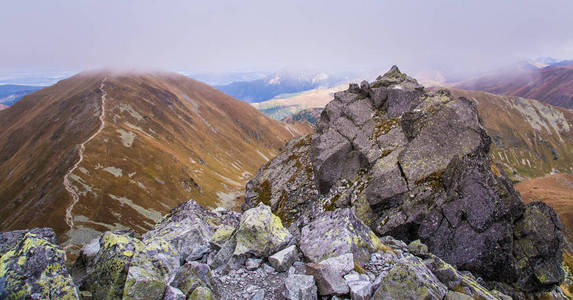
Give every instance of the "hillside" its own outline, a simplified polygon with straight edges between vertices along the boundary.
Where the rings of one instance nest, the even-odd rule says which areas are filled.
[[[491,74],[475,79],[452,85],[457,88],[469,90],[477,90],[500,94],[530,98],[558,106],[573,109],[573,63],[568,62],[549,66],[537,69],[531,68],[524,68],[514,72],[504,72]]]
[[[513,180],[543,176],[554,171],[567,172],[573,172],[573,112],[568,110],[539,102],[535,100],[516,97],[502,96],[484,92],[450,89],[454,96],[462,96],[477,100],[479,104],[478,108],[487,131],[493,140],[491,152],[493,158],[502,163],[506,171]]]
[[[0,112],[0,169],[5,170],[0,177],[0,198],[4,201],[0,214],[0,230],[8,230],[46,226],[53,227],[62,240],[70,244],[86,242],[102,231],[129,227],[139,232],[150,229],[169,209],[191,198],[204,205],[234,208],[241,197],[245,183],[262,163],[273,157],[286,141],[308,129],[278,122],[261,114],[249,105],[224,94],[206,85],[181,75],[166,73],[136,73],[90,72],[82,73],[24,97],[9,109]]]
[[[561,221],[566,228],[565,232],[569,241],[573,241],[573,174],[562,173],[564,174],[554,174],[542,177],[532,179],[521,182],[514,186],[519,191],[524,202],[542,201],[552,206],[560,217]]]

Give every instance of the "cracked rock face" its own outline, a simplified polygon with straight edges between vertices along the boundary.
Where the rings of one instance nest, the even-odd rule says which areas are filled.
[[[313,135],[297,139],[287,144],[286,150],[262,167],[247,185],[244,209],[254,207],[262,202],[270,206],[295,235],[299,236],[302,228],[313,222],[326,211],[351,208],[356,216],[380,236],[390,235],[407,242],[419,239],[428,246],[431,252],[461,269],[470,271],[489,281],[501,282],[527,292],[544,290],[559,283],[562,279],[560,265],[563,240],[559,221],[552,209],[539,204],[524,205],[505,174],[490,158],[489,151],[491,140],[484,130],[474,101],[464,98],[453,98],[447,90],[428,92],[413,79],[394,68],[372,83],[352,84],[348,90],[336,93],[323,112]],[[549,248],[539,243],[551,244]]]

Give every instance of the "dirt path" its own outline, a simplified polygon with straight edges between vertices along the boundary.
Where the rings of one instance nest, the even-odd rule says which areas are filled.
[[[72,185],[69,178],[72,173],[76,170],[79,165],[83,160],[83,154],[85,150],[85,145],[88,143],[103,130],[104,126],[105,110],[105,104],[107,93],[104,89],[106,79],[104,79],[100,85],[99,89],[102,93],[101,100],[101,112],[99,118],[101,123],[97,131],[88,138],[83,143],[79,144],[79,148],[78,152],[79,156],[79,160],[68,171],[64,177],[63,183],[65,188],[70,194],[72,197],[72,202],[66,210],[66,216],[65,216],[67,225],[72,229],[74,225],[72,213],[73,208],[79,200],[79,195]]]

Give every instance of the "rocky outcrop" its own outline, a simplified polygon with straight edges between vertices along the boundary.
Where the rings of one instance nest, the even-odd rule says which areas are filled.
[[[419,240],[428,246],[429,251],[451,264],[482,277],[489,282],[500,282],[520,292],[534,292],[550,289],[562,280],[560,265],[563,242],[559,220],[550,207],[542,208],[540,204],[524,205],[505,174],[490,158],[489,151],[491,141],[483,127],[474,102],[465,98],[453,98],[447,90],[427,91],[413,79],[394,68],[371,83],[351,84],[348,90],[336,93],[323,112],[312,136],[302,137],[287,144],[285,151],[263,166],[247,185],[244,210],[265,202],[296,235],[302,235],[301,250],[306,255],[304,246],[308,226],[319,229],[324,215],[347,209],[379,236],[390,235],[406,242]],[[323,240],[329,238],[323,231]]]
[[[74,280],[84,298],[93,299],[161,299],[165,300],[196,299],[317,299],[321,297],[338,297],[356,299],[507,299],[506,295],[487,287],[483,280],[467,272],[462,272],[429,251],[427,246],[420,241],[415,241],[408,245],[389,236],[380,238],[357,218],[352,209],[339,209],[325,213],[312,224],[314,234],[300,233],[293,236],[288,245],[281,243],[284,229],[269,207],[262,205],[247,211],[240,217],[230,212],[209,211],[191,201],[176,208],[148,234],[140,238],[131,232],[123,231],[107,232],[85,246],[73,269]],[[208,232],[216,232],[223,228],[237,226],[221,248],[210,246],[203,256],[194,259],[182,249],[192,249],[213,240],[213,236],[196,239],[183,247],[175,236],[163,232],[159,228],[171,228],[187,239],[197,233],[197,224],[208,225]],[[34,233],[11,232],[0,235],[2,254],[2,272],[17,270],[13,262],[4,266],[5,258],[20,250],[22,241],[30,238]],[[234,255],[241,226],[252,236],[257,237],[273,246],[271,251],[249,251],[245,254]],[[550,226],[534,222],[520,224],[520,237],[533,235],[540,239],[545,237],[536,233],[536,227]],[[66,270],[62,260],[62,268],[47,267],[52,273],[42,275],[41,281],[61,279],[55,270]],[[324,248],[319,256],[309,256],[310,242],[319,242],[317,232],[326,242],[316,244],[314,248]],[[230,257],[214,269],[207,263],[222,252]],[[545,206],[537,205],[535,209],[525,213],[535,215],[534,221],[549,212]],[[52,294],[61,286],[68,286],[75,294],[69,295],[70,300],[77,298],[76,289],[68,274],[68,284],[51,286]],[[46,254],[37,248],[26,255],[26,260],[37,261]],[[530,261],[536,260],[547,249],[539,248],[533,252],[526,252]],[[45,231],[45,244],[56,242],[52,231]],[[19,284],[28,282],[22,277],[2,277]],[[36,295],[30,290],[20,291],[17,298]],[[336,227],[336,232],[324,231],[330,227]],[[261,220],[278,222],[274,226]],[[252,249],[259,249],[257,240]],[[265,226],[250,226],[263,222]],[[17,256],[16,265],[23,257]],[[522,292],[515,297],[526,297]],[[540,268],[536,274],[543,275]],[[272,240],[281,242],[273,245]],[[35,278],[29,273],[29,280]],[[66,294],[56,294],[65,298]]]
[[[36,299],[79,299],[78,292],[68,271],[65,264],[65,253],[58,244],[54,231],[47,228],[24,230],[4,233],[0,233],[0,299],[21,299],[25,298]]]

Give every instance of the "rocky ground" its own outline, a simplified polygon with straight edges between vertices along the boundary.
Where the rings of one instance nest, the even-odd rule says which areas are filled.
[[[537,297],[565,298],[558,286],[563,281],[562,258],[563,240],[560,221],[551,207],[538,202],[524,205],[508,179],[489,158],[490,139],[483,129],[474,103],[464,98],[453,99],[447,91],[427,92],[413,79],[394,68],[374,82],[350,86],[349,90],[337,94],[322,115],[315,134],[289,142],[284,152],[262,167],[247,187],[243,212],[239,213],[220,208],[209,210],[191,200],[176,207],[148,232],[140,236],[130,231],[106,232],[83,247],[78,259],[69,267],[52,229],[0,233],[0,298],[123,299],[516,299],[533,299]]]

